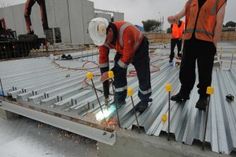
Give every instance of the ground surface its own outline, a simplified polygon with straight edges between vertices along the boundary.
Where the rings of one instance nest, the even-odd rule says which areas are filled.
[[[69,133],[53,127],[25,118],[21,117],[14,120],[6,120],[0,119],[0,157],[97,157],[97,151],[96,142],[86,138],[73,134]]]

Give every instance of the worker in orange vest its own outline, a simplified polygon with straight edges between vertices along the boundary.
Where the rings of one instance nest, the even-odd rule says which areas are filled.
[[[49,29],[48,24],[46,9],[45,0],[27,0],[25,4],[24,14],[26,25],[27,33],[30,34],[34,34],[34,32],[32,28],[31,18],[30,17],[33,5],[37,2],[40,7],[41,16],[43,29],[45,31]]]
[[[109,70],[109,49],[116,49],[116,54],[114,60],[114,67],[111,69],[114,73],[114,80],[115,94],[113,103],[120,107],[125,104],[125,101],[127,93],[127,69],[129,64],[132,63],[135,67],[139,83],[139,90],[138,95],[141,101],[136,105],[136,110],[142,113],[148,106],[152,100],[150,98],[152,91],[151,92],[150,69],[149,47],[149,43],[147,39],[140,30],[139,30],[133,25],[127,22],[123,21],[109,22],[104,18],[96,18],[91,20],[88,28],[90,36],[93,41],[95,45],[99,46],[99,64],[102,75],[102,80],[106,80],[107,75],[107,71]],[[104,95],[107,100],[109,93],[109,85],[108,81],[103,82],[104,91]]]
[[[172,35],[171,42],[171,50],[169,58],[169,60],[170,64],[173,60],[174,56],[175,55],[174,50],[177,44],[177,49],[178,51],[177,56],[180,57],[181,57],[181,53],[180,52],[182,48],[182,39],[184,28],[185,26],[183,21],[180,20],[176,23],[171,24],[171,31]]]
[[[181,87],[179,93],[171,97],[171,100],[178,102],[183,102],[189,99],[190,92],[193,88],[195,81],[195,66],[197,61],[198,70],[199,82],[197,86],[199,88],[198,93],[200,95],[195,107],[201,110],[206,110],[207,102],[209,95],[206,94],[207,87],[211,85],[212,77],[212,72],[217,43],[220,39],[222,28],[223,21],[225,13],[226,1],[228,0],[188,0],[185,5],[184,9],[177,14],[173,16],[168,17],[168,21],[173,24],[184,16],[186,17],[186,26],[184,36],[184,46],[181,66],[180,69],[179,78],[181,83]]]

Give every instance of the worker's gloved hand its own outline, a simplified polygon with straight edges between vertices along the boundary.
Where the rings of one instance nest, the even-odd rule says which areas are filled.
[[[175,16],[169,16],[167,19],[170,24],[177,23],[178,22],[178,18]]]
[[[105,72],[101,74],[101,80],[103,83],[109,79],[108,74],[108,72]]]

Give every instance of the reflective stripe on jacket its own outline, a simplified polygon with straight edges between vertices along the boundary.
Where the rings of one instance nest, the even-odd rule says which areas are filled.
[[[144,36],[142,32],[137,28],[133,25],[127,22],[121,21],[114,22],[114,23],[118,31],[118,36],[115,45],[104,45],[99,47],[99,63],[100,67],[104,67],[104,65],[108,65],[109,61],[108,57],[109,49],[114,49],[123,56],[121,58],[118,62],[118,63],[121,67],[126,68],[127,66],[132,60],[136,50],[137,50],[140,45],[142,41]]]

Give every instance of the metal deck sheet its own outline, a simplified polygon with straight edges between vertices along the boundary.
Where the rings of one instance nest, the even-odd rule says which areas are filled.
[[[31,59],[3,62],[0,63],[0,76],[3,87],[3,94],[10,96],[18,102],[58,113],[76,118],[80,118],[91,122],[95,119],[87,119],[88,115],[94,115],[100,111],[98,103],[89,81],[85,81],[85,75],[87,71],[92,71],[95,75],[94,81],[97,89],[102,90],[99,74],[96,55],[80,56],[78,55],[75,60],[62,61],[58,60],[53,61],[48,58],[43,58]],[[217,58],[218,62],[220,66],[216,66],[213,71],[213,81],[212,85],[215,89],[215,93],[211,98],[208,119],[206,141],[210,143],[214,152],[229,154],[236,149],[236,102],[229,103],[224,98],[228,94],[236,95],[236,69],[234,56],[236,48],[234,43],[221,43],[219,49],[222,58]],[[153,103],[142,115],[138,115],[138,120],[145,130],[146,134],[151,135],[159,136],[162,131],[167,132],[167,123],[163,123],[161,119],[163,114],[167,113],[168,105],[168,95],[165,91],[165,84],[170,82],[173,86],[173,94],[177,92],[180,86],[178,79],[179,66],[171,66],[168,62],[169,49],[153,46],[158,49],[150,54],[151,62],[152,93]],[[196,140],[203,141],[203,129],[205,117],[205,112],[199,111],[194,107],[198,97],[196,86],[191,94],[191,99],[184,104],[177,104],[171,101],[171,126],[170,130],[175,136],[176,141],[191,145]],[[136,124],[134,115],[132,109],[130,98],[127,98],[127,103],[119,111],[122,128],[131,129]],[[134,67],[129,65],[128,74],[128,85],[134,88],[135,91],[134,100],[136,104],[139,100],[137,96],[138,84],[137,77],[132,75],[134,72]],[[104,105],[103,96],[101,92],[98,92],[99,98]]]

